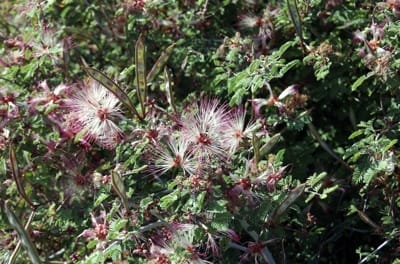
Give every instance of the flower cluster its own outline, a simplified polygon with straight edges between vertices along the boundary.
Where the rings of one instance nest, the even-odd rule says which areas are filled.
[[[196,226],[189,224],[174,224],[171,226],[171,230],[166,230],[166,234],[157,236],[152,239],[152,244],[150,250],[150,263],[158,264],[161,263],[180,263],[203,264],[212,263],[201,258],[200,254],[198,253],[196,245],[194,243],[194,237]]]
[[[382,40],[384,36],[384,31],[385,23],[379,24],[374,21],[372,21],[371,25],[363,31],[357,30],[354,34],[354,41],[356,42],[363,43],[363,47],[359,51],[358,53],[360,57],[364,58],[365,64],[369,69],[373,71],[376,75],[385,77],[388,73],[389,67],[389,62],[392,57],[392,52],[389,48],[382,45]]]
[[[246,124],[245,117],[245,112],[243,108],[237,108],[229,109],[227,105],[221,103],[215,99],[203,99],[188,108],[177,121],[177,125],[168,128],[168,133],[162,133],[158,140],[153,140],[151,149],[150,158],[151,163],[149,167],[152,174],[159,176],[174,168],[180,168],[184,174],[189,176],[196,175],[202,175],[208,171],[216,162],[229,160],[243,142],[252,137],[252,133],[257,129],[257,125],[254,121]]]

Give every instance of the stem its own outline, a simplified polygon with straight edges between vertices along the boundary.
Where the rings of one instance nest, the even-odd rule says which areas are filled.
[[[311,133],[318,142],[323,149],[332,157],[336,160],[342,165],[348,169],[348,170],[353,171],[353,168],[352,168],[331,149],[327,143],[323,141],[316,129],[314,125],[311,123],[309,123],[308,126],[309,128]]]
[[[139,228],[139,232],[145,232],[152,229],[159,227],[165,226],[168,225],[164,222],[159,221],[157,222],[151,223],[145,226]]]
[[[247,248],[238,244],[233,242],[229,242],[229,247],[240,250],[244,252],[247,252]]]

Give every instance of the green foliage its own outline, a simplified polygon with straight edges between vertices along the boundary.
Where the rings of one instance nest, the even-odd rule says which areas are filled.
[[[399,147],[400,128],[399,33],[399,4],[395,1],[247,1],[227,0],[221,1],[189,0],[29,1],[20,0],[0,2],[0,245],[0,262],[9,263],[202,263],[206,261],[213,263],[398,263],[400,190]]]

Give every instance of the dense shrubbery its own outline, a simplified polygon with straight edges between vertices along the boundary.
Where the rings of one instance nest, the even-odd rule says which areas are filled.
[[[399,236],[400,175],[398,146],[400,106],[399,58],[400,2],[393,0],[384,2],[328,0],[294,1],[223,0],[217,1],[198,0],[52,1],[21,1],[0,2],[0,73],[0,206],[0,259],[2,263],[335,263],[400,263]]]

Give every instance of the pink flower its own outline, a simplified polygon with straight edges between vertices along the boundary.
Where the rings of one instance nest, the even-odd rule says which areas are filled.
[[[250,28],[260,27],[264,22],[261,17],[247,15],[243,15],[239,17],[239,20],[238,24],[241,29],[245,29]]]
[[[285,108],[285,104],[281,102],[284,98],[297,94],[298,92],[299,85],[295,84],[289,86],[284,90],[280,93],[278,97],[276,97],[271,88],[269,84],[267,82],[267,88],[271,96],[267,99],[259,98],[248,100],[253,103],[253,108],[256,115],[258,116],[262,113],[260,113],[261,107],[266,106],[274,106],[278,108],[281,112],[284,112]]]
[[[239,107],[231,111],[230,116],[227,122],[227,126],[224,135],[225,142],[226,146],[229,146],[229,153],[232,154],[234,153],[244,139],[252,137],[252,133],[257,129],[258,125],[257,123],[250,123],[246,125],[245,121],[245,117],[246,113],[243,107]]]
[[[253,183],[256,185],[266,185],[268,191],[272,192],[275,190],[277,182],[279,182],[281,179],[283,175],[285,170],[288,166],[283,166],[278,169],[272,168],[268,169],[255,179],[254,178]]]
[[[69,89],[71,89],[72,85],[67,85],[62,83],[55,87],[53,91],[52,91],[48,85],[46,80],[41,82],[40,82],[38,86],[42,91],[43,92],[39,95],[35,95],[34,97],[29,98],[28,103],[28,111],[32,113],[33,113],[41,106],[46,107],[44,108],[49,107],[53,105],[57,105],[61,103],[61,95],[66,94],[67,94]]]
[[[149,263],[171,263],[167,261],[169,261],[172,259],[176,261],[175,263],[205,264],[209,264],[212,263],[201,258],[197,248],[198,246],[193,243],[194,239],[196,226],[189,224],[182,224],[180,225],[175,225],[176,228],[172,227],[172,233],[170,239],[164,239],[164,241],[158,241],[158,243],[153,243],[156,241],[152,241],[152,245],[150,251],[151,254],[150,257],[152,261]],[[162,260],[166,262],[162,262]]]
[[[199,104],[195,105],[194,113],[184,116],[181,121],[182,125],[182,133],[184,138],[193,145],[193,151],[201,158],[214,156],[222,158],[227,156],[226,151],[230,148],[225,145],[224,134],[226,130],[229,114],[226,105],[221,104],[217,99],[202,99]]]
[[[238,234],[232,229],[228,229],[219,231],[221,233],[225,235],[233,241],[236,242],[240,242],[240,238]]]
[[[7,123],[11,120],[16,118],[20,115],[19,106],[18,108],[16,97],[17,99],[17,94],[13,93],[2,87],[0,87],[0,131],[3,130]]]
[[[154,164],[150,167],[150,171],[157,175],[160,175],[165,173],[169,170],[176,168],[181,168],[184,174],[192,175],[196,172],[197,168],[197,163],[192,153],[189,149],[189,142],[183,138],[179,137],[169,137],[165,146],[160,144],[152,148],[151,158]]]
[[[81,89],[76,91],[69,100],[66,100],[66,107],[70,112],[67,117],[66,124],[68,128],[69,128],[77,134],[79,133],[83,140],[91,143],[95,143],[103,148],[111,149],[115,147],[122,137],[122,132],[116,123],[119,120],[123,118],[119,106],[119,100],[109,91],[99,83],[97,81],[91,80]]]
[[[106,219],[106,213],[105,211],[101,211],[99,217],[95,217],[92,213],[91,215],[91,219],[93,228],[87,229],[82,232],[79,236],[89,239],[97,238],[97,239],[102,241],[105,240],[108,234],[108,225]]]

